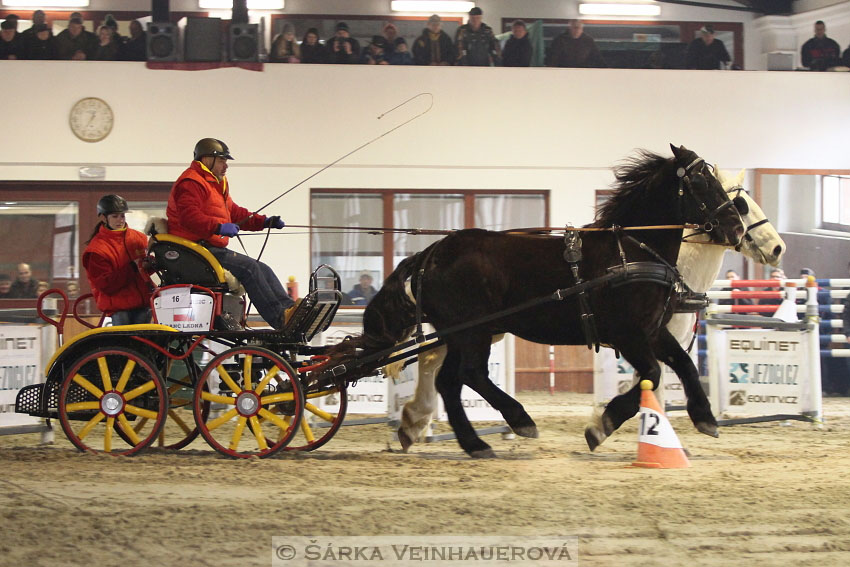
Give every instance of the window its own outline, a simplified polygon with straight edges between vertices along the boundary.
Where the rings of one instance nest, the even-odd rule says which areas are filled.
[[[329,264],[340,274],[344,290],[351,290],[365,271],[372,276],[375,288],[404,258],[422,250],[432,243],[442,238],[444,234],[418,234],[403,232],[379,232],[381,227],[396,229],[425,229],[446,231],[477,227],[492,230],[546,226],[548,222],[548,191],[500,191],[364,190],[314,189],[311,195],[311,217],[314,228],[311,241],[311,259],[314,267],[324,263]],[[360,230],[347,231],[345,227],[376,228],[375,232]]]
[[[822,200],[822,227],[835,230],[850,231],[850,176],[836,175],[825,175],[821,177]]]

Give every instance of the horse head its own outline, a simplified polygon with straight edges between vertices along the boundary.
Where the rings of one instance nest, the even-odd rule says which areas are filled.
[[[676,147],[671,144],[677,176],[679,180],[679,203],[680,213],[684,222],[692,222],[702,225],[698,232],[707,234],[712,242],[734,246],[738,246],[745,234],[745,230],[741,216],[719,181],[714,175],[710,166],[694,152],[682,146]]]
[[[773,225],[769,221],[761,208],[742,187],[745,171],[741,170],[737,176],[731,177],[715,167],[715,171],[725,190],[732,198],[733,203],[741,216],[745,227],[744,238],[735,249],[759,263],[778,267],[782,255],[787,247]]]

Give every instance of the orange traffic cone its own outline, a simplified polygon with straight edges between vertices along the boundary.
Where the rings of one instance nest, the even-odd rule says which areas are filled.
[[[639,441],[637,459],[631,466],[649,468],[688,468],[690,464],[683,450],[682,446],[669,421],[660,407],[652,391],[652,382],[647,379],[640,382],[641,390]]]

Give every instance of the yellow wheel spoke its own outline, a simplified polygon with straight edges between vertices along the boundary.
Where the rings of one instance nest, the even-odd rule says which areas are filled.
[[[219,365],[216,369],[219,374],[221,378],[230,389],[237,394],[242,392],[242,390],[235,382],[230,376],[222,365]]]
[[[249,419],[250,425],[253,432],[259,448],[262,452],[263,451],[269,448],[267,444],[260,425],[258,421],[256,416],[251,416]]]
[[[236,427],[232,436],[229,448],[235,452],[238,448],[247,420],[247,418],[243,416],[239,416]]]
[[[74,382],[82,387],[97,398],[99,399],[103,396],[104,392],[97,387],[88,380],[79,374],[75,374],[73,378]]]
[[[310,412],[320,418],[330,423],[334,422],[335,416],[327,412],[322,410],[309,402],[305,404],[305,410]]]
[[[116,389],[119,392],[123,392],[126,385],[129,380],[130,376],[135,368],[136,363],[133,359],[128,359],[126,364],[119,379]]]
[[[306,419],[302,418],[300,425],[303,433],[308,443],[312,443],[315,439],[312,430],[309,425]]]
[[[211,431],[219,427],[233,418],[237,414],[237,410],[234,407],[222,415],[215,419],[211,421],[207,422],[207,429]]]
[[[327,390],[310,393],[306,394],[306,399],[313,399],[326,396],[335,393],[339,391],[336,389],[330,389],[332,390]]]
[[[253,355],[246,355],[244,360],[243,369],[243,374],[244,390],[252,390],[252,365]]]
[[[275,366],[268,373],[258,385],[254,390],[256,394],[260,395],[265,388],[268,384],[278,373],[280,369],[279,367]]]
[[[137,430],[134,430],[130,423],[125,416],[122,414],[118,416],[119,426],[127,436],[130,440],[134,446],[139,444],[141,440],[140,439],[137,434]]]
[[[94,427],[107,416],[104,413],[100,412],[90,420],[87,423],[77,434],[77,437],[82,441]]]
[[[285,421],[270,411],[263,408],[259,410],[259,414],[263,419],[271,422],[280,428],[284,430],[288,429],[289,425],[288,421]]]
[[[141,408],[128,404],[124,408],[126,412],[143,417],[154,420],[158,418],[158,412],[153,411]]]
[[[85,410],[100,410],[100,402],[96,401],[91,401],[89,402],[81,402],[69,404],[66,405],[66,412],[71,412]]]
[[[105,357],[99,357],[97,360],[98,368],[99,366],[103,386],[105,391],[112,390],[112,384],[107,362]]]
[[[169,417],[180,427],[184,434],[188,435],[191,431],[191,430],[182,418],[174,411],[170,409],[168,413]]]
[[[294,401],[294,393],[291,392],[287,393],[283,393],[273,394],[266,396],[262,396],[260,399],[261,404],[264,406],[275,403],[290,401]]]
[[[141,431],[146,424],[148,420],[147,418],[140,418],[137,423],[133,429],[135,433],[137,433]]]
[[[154,380],[151,380],[126,393],[124,397],[125,401],[129,401],[155,388],[157,384]]]
[[[235,398],[228,396],[222,395],[218,395],[207,392],[202,392],[201,395],[202,400],[224,404],[231,405],[235,405]]]
[[[111,416],[107,418],[106,429],[104,433],[104,452],[108,453],[112,451],[112,434],[114,426],[115,418]]]

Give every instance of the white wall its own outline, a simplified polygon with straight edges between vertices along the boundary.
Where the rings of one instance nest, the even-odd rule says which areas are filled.
[[[294,224],[309,224],[309,187],[551,189],[551,221],[555,225],[590,222],[595,189],[605,188],[613,179],[609,168],[640,147],[669,155],[668,143],[684,144],[724,168],[850,168],[845,142],[850,126],[850,82],[845,74],[694,71],[443,68],[287,65],[266,65],[263,73],[231,68],[195,72],[147,70],[144,63],[96,62],[85,63],[0,61],[5,87],[0,95],[6,133],[0,153],[0,180],[77,180],[80,165],[106,166],[107,179],[173,181],[188,164],[195,141],[211,135],[226,140],[236,158],[228,174],[237,202],[254,210],[325,165],[428,107],[423,97],[379,120],[375,117],[409,97],[426,91],[434,94],[434,109],[414,122],[389,135],[299,187],[267,210]],[[116,116],[114,131],[103,141],[92,144],[79,141],[68,128],[68,112],[76,99],[96,95],[111,104]],[[307,235],[280,236],[265,256],[273,266],[304,281],[310,269]]]

